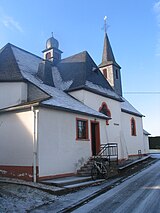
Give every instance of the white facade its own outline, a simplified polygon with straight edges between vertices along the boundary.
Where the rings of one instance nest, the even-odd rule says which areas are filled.
[[[23,103],[27,101],[27,85],[26,83],[18,82],[1,82],[0,85],[0,109],[5,108]]]
[[[88,159],[88,158],[92,156],[91,145],[90,122],[95,120],[89,116],[84,116],[79,114],[75,114],[62,111],[59,111],[51,109],[40,108],[39,113],[39,117],[38,121],[39,125],[38,132],[38,149],[39,157],[38,155],[39,161],[39,176],[41,177],[62,174],[76,173],[77,169],[85,163]],[[88,120],[88,126],[89,140],[76,140],[76,118],[84,119]],[[105,130],[103,127],[106,121],[101,119],[95,119],[100,122],[100,137],[105,137]]]
[[[42,59],[8,43],[8,51],[13,55],[13,59],[17,65],[15,69],[19,74],[17,78],[17,82],[8,82],[8,79],[13,80],[12,73],[6,73],[7,77],[5,82],[0,82],[0,174],[5,174],[11,177],[21,177],[34,178],[34,181],[37,177],[44,178],[53,177],[64,175],[75,174],[80,167],[93,155],[97,155],[100,149],[100,144],[113,143],[118,143],[118,156],[119,160],[126,159],[130,156],[138,155],[139,150],[143,154],[148,153],[148,145],[147,141],[148,137],[143,135],[142,115],[135,109],[122,97],[122,93],[120,73],[120,67],[110,67],[115,63],[113,55],[110,47],[110,52],[114,63],[107,67],[109,82],[116,91],[112,90],[97,68],[87,52],[80,53],[65,60],[59,61],[59,65],[48,63],[44,67],[38,66],[42,63]],[[136,126],[136,135],[131,135],[131,118],[134,118]],[[61,51],[53,45],[50,57],[52,58],[55,49],[59,55],[55,62],[60,58]],[[81,133],[82,137],[77,136],[77,132]],[[88,90],[83,89],[75,90],[78,88],[88,88]],[[68,94],[64,90],[73,91]],[[24,78],[25,82],[18,82]],[[8,70],[11,72],[10,67],[8,63]],[[45,55],[49,49],[44,51]],[[85,66],[80,65],[85,62]],[[84,80],[79,83],[79,79]],[[109,115],[111,119],[107,120]],[[85,138],[80,140],[76,138]],[[6,63],[5,59],[2,63]],[[5,48],[0,55],[4,52]],[[123,105],[121,101],[123,99]],[[132,115],[136,114],[140,116]]]
[[[127,113],[121,112],[121,102],[89,92],[85,90],[78,90],[80,91],[70,92],[71,95],[93,109],[98,111],[104,101],[110,110],[112,119],[108,121],[110,125],[106,125],[106,120],[95,117],[64,111],[56,110],[52,108],[44,108],[40,107],[38,110],[37,123],[37,128],[36,134],[34,124],[35,120],[34,113],[33,111],[14,112],[1,113],[0,120],[1,150],[0,148],[0,166],[15,166],[28,167],[32,168],[34,164],[34,152],[37,152],[37,164],[40,178],[66,174],[75,174],[78,169],[92,156],[91,127],[91,122],[99,122],[100,138],[100,143],[103,144],[113,142],[118,144],[118,154],[119,159],[127,159],[129,156],[138,154],[138,150],[141,150],[142,154],[148,153],[147,140],[144,142],[143,133],[142,118]],[[76,137],[76,118],[88,120],[88,140],[77,140]],[[136,136],[131,136],[131,127],[130,122],[132,117],[134,117],[136,124]],[[37,147],[35,146],[36,150],[34,150],[34,132],[37,136]],[[18,84],[16,88],[24,89],[26,85]],[[18,94],[25,94],[25,92],[23,91]]]
[[[120,102],[117,101],[106,97],[101,96],[97,94],[83,90],[79,90],[79,91],[70,92],[71,95],[81,101],[88,106],[98,111],[104,101],[106,103],[108,107],[111,112],[111,118],[113,118],[109,121],[109,125],[106,126],[106,133],[107,141],[106,141],[102,139],[102,143],[112,142],[116,142],[119,143],[120,139],[120,126],[121,121],[120,112],[121,114]]]
[[[33,164],[33,112],[31,111],[28,111],[24,112],[10,112],[2,114],[0,114],[0,134],[1,140],[0,138],[1,143],[0,154],[0,166],[8,165],[13,166],[32,166]]]
[[[138,150],[140,150],[142,154],[146,154],[145,149],[145,147],[143,139],[143,131],[142,118],[134,115],[123,112],[121,113],[122,119],[122,129],[121,140],[123,141],[124,147],[124,152],[127,152],[125,153],[131,156],[134,155],[138,155]],[[136,126],[136,135],[132,135],[131,132],[131,119],[134,118]]]
[[[142,117],[134,116],[131,114],[121,112],[121,102],[92,93],[84,90],[80,90],[78,91],[70,92],[71,95],[81,101],[88,106],[89,106],[98,111],[102,103],[105,102],[110,110],[111,112],[111,118],[113,118],[109,121],[109,125],[106,125],[105,136],[106,134],[107,139],[105,142],[105,138],[101,137],[101,143],[106,143],[113,142],[118,143],[118,154],[119,159],[126,159],[130,156],[134,155],[138,155],[138,150],[140,150],[142,154],[144,154],[148,153],[147,149],[145,147],[145,143],[143,139],[143,132]],[[135,119],[136,123],[136,136],[132,136],[131,133],[131,120],[132,116]]]
[[[121,102],[115,100],[89,92],[84,90],[79,90],[81,91],[75,91],[70,93],[71,95],[81,101],[88,106],[91,107],[96,110],[99,111],[99,109],[104,102],[106,103],[111,113],[111,120],[109,120],[109,125],[104,124],[105,133],[104,137],[101,137],[101,144],[110,143],[108,142],[113,142],[118,144],[118,148],[119,158],[124,158],[122,150],[121,151],[123,144],[122,146],[120,138],[121,130]]]

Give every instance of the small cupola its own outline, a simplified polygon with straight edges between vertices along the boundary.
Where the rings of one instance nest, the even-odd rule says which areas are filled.
[[[53,32],[52,35],[46,42],[46,49],[41,52],[43,52],[43,56],[44,60],[48,60],[54,63],[55,64],[56,64],[61,60],[61,56],[62,52],[63,51],[59,50],[59,44],[58,40],[56,40],[53,36]]]

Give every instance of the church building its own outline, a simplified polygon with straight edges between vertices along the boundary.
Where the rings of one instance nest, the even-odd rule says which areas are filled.
[[[101,150],[102,145],[111,144],[117,144],[118,150],[118,161],[124,160],[139,154],[146,155],[149,151],[146,130],[144,133],[142,120],[143,115],[138,111],[123,97],[121,75],[121,68],[115,59],[107,33],[105,32],[102,57],[102,61],[98,67],[87,51],[82,52],[66,58],[62,58],[62,52],[59,47],[59,42],[52,36],[47,40],[45,49],[43,51],[43,58],[37,56],[10,43],[6,44],[0,51],[0,157],[0,175],[5,176],[37,181],[49,178],[63,177],[77,174],[77,170],[87,162],[89,158],[98,154]]]

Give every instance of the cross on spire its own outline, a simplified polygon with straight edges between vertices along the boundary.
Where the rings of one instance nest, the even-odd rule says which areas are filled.
[[[105,16],[104,19],[104,30],[106,34],[107,31],[107,16]]]
[[[53,36],[53,32],[51,32],[52,38]]]

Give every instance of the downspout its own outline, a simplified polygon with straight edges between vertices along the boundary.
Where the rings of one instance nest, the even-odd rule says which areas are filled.
[[[33,105],[32,107],[32,110],[34,114],[34,122],[33,137],[33,181],[36,182],[37,182],[37,152],[38,136],[38,114],[39,110],[34,109]]]

